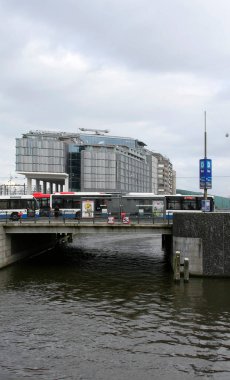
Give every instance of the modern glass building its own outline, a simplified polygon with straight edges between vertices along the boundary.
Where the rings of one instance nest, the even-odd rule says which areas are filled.
[[[42,131],[31,131],[16,139],[16,171],[27,178],[27,184],[28,192],[37,191],[47,192],[62,191],[95,191],[118,192],[150,192],[157,193],[158,189],[158,162],[159,158],[150,151],[145,148],[146,144],[136,139],[116,136],[109,136],[98,132],[94,133],[73,133]],[[168,185],[167,190],[172,190]],[[169,179],[170,175],[166,173]],[[167,178],[163,179],[167,182]]]

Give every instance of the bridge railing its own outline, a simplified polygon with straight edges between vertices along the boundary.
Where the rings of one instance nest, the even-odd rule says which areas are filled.
[[[105,223],[110,225],[117,224],[129,225],[130,224],[171,224],[173,220],[163,213],[161,216],[155,215],[132,215],[126,214],[125,216],[118,213],[114,214],[106,215],[100,214],[95,214],[84,218],[78,215],[73,214],[71,215],[66,212],[62,212],[61,215],[56,216],[52,213],[50,213],[45,216],[28,215],[27,217],[14,214],[8,211],[6,212],[0,212],[0,223],[29,223],[65,223],[88,224],[86,223],[95,224],[99,224]]]

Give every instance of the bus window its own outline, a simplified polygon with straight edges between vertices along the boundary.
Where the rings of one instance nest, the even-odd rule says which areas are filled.
[[[81,201],[77,199],[72,199],[72,208],[81,209]]]
[[[153,211],[152,201],[149,199],[139,199],[141,200],[137,200],[139,209],[139,213],[148,214],[152,215]]]
[[[9,209],[9,205],[8,202],[9,204],[8,200],[4,199],[0,200],[0,209],[3,210]]]
[[[166,207],[166,209],[175,210],[181,210],[181,202],[176,200],[168,200]]]
[[[184,200],[182,205],[182,209],[185,210],[196,210],[196,201],[186,200]]]

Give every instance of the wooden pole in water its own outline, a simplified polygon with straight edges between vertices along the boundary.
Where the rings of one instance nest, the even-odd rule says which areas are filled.
[[[189,280],[189,260],[190,259],[186,258],[184,260],[184,282],[188,282]]]
[[[174,256],[173,271],[174,269],[174,280],[176,281],[180,281],[180,251],[176,251],[175,255]]]

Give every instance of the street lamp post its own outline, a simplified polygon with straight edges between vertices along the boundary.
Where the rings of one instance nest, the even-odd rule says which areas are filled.
[[[206,162],[207,159],[207,139],[206,122],[206,110],[204,113],[204,158]],[[204,200],[207,200],[207,185],[206,180],[205,178],[204,194]]]
[[[202,202],[202,210],[206,211],[210,211],[210,205],[208,201],[207,190],[212,188],[212,160],[207,158],[207,140],[206,119],[206,110],[204,113],[204,158],[200,160],[200,189],[204,189],[204,198]]]

